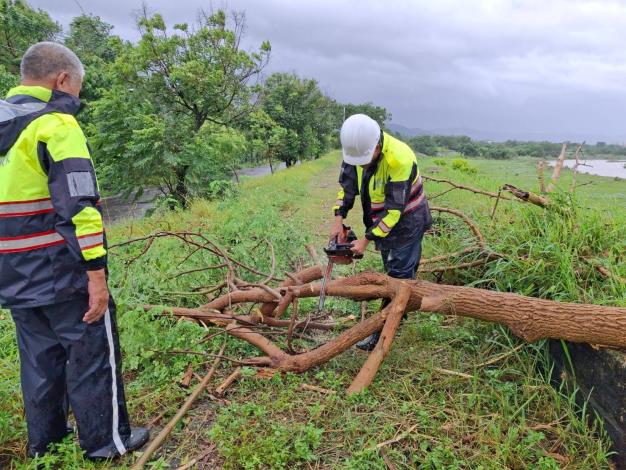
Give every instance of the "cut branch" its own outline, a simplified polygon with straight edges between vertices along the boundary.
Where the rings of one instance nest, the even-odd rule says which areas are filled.
[[[522,190],[514,186],[509,184],[505,184],[502,189],[510,192],[519,199],[525,202],[531,203],[540,207],[544,208],[548,208],[552,206],[549,200],[544,197],[531,192]]]
[[[545,175],[544,171],[545,167],[545,162],[543,159],[537,162],[537,173],[539,188],[539,192],[544,194],[545,190]]]
[[[456,216],[460,218],[467,224],[474,235],[476,239],[478,245],[481,249],[485,249],[485,240],[476,223],[465,214],[459,210],[442,207],[430,206],[431,211],[436,211],[440,212],[449,213]]]
[[[563,143],[561,152],[558,158],[554,168],[550,183],[547,188],[546,192],[550,193],[554,190],[555,186],[559,179],[564,164],[567,148],[567,143]]]
[[[577,146],[574,157],[575,161],[574,168],[573,166],[572,172],[573,172],[571,185],[570,188],[570,193],[574,192],[576,188],[576,183],[578,172],[578,167],[582,165],[580,162],[580,155],[585,142],[584,142]]]
[[[441,179],[423,175],[422,176],[423,179],[430,181],[447,184],[451,186],[455,189],[459,189],[469,191],[474,193],[483,195],[487,196],[491,198],[498,198],[498,193],[488,191],[481,189],[468,186],[454,182],[450,180],[445,179]],[[501,197],[501,199],[512,200],[509,198],[505,197]]]
[[[387,318],[381,333],[380,338],[374,349],[369,355],[365,363],[347,390],[347,394],[357,393],[369,386],[372,382],[385,357],[389,351],[397,330],[399,326],[411,295],[411,289],[408,285],[403,283],[399,286],[394,303],[388,306]]]
[[[216,371],[221,357],[217,357],[214,361],[209,371],[176,414],[157,436],[148,446],[139,459],[132,468],[135,470],[142,470],[154,452],[160,447],[183,416],[191,407],[195,401],[206,388]],[[225,342],[219,353],[219,356],[224,352],[226,343]]]

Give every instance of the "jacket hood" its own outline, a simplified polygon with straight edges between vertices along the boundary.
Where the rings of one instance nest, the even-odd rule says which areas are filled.
[[[74,96],[57,90],[51,92],[49,101],[45,101],[34,95],[42,95],[36,91],[39,87],[29,87],[21,86],[13,89],[9,92],[9,97],[5,100],[0,100],[0,157],[5,156],[18,139],[22,131],[35,119],[46,114],[56,112],[75,115],[80,108],[80,99]]]

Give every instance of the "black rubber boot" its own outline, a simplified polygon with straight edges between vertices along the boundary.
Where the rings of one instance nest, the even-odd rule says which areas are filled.
[[[362,350],[367,351],[372,351],[375,347],[379,340],[380,336],[380,331],[378,331],[356,343],[356,347]]]
[[[136,450],[140,448],[149,440],[150,434],[148,428],[138,427],[136,428],[131,428],[131,433],[125,444],[127,451],[132,451]]]
[[[124,441],[124,447],[127,452],[131,452],[140,448],[148,441],[150,436],[148,428],[138,427],[136,428],[131,428],[130,436]],[[118,451],[113,448],[106,454],[100,451],[96,454],[87,454],[87,459],[94,461],[111,460],[121,457]]]

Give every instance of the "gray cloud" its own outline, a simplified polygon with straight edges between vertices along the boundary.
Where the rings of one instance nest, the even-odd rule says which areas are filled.
[[[561,139],[626,140],[623,118],[626,97],[626,2],[596,0],[439,0],[341,1],[234,0],[212,5],[247,11],[246,47],[254,47],[267,38],[272,44],[272,61],[268,71],[292,71],[318,80],[322,88],[338,100],[355,102],[372,101],[385,106],[392,112],[394,122],[427,129],[472,128],[509,136]],[[132,12],[142,7],[140,0],[78,0],[86,10],[115,25],[117,34],[130,39],[137,38]],[[161,12],[169,23],[194,20],[199,9],[211,5],[202,0],[154,1],[147,2],[151,10]],[[76,1],[30,0],[31,4],[48,10],[54,18],[65,24],[81,11]]]

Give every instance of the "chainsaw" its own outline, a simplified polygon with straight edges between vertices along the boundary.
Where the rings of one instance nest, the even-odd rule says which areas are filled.
[[[343,225],[342,239],[345,242],[339,242],[339,235],[330,240],[328,246],[323,249],[328,258],[328,263],[322,281],[320,291],[320,296],[318,306],[318,313],[323,312],[326,294],[326,286],[331,276],[333,268],[335,264],[351,264],[354,259],[361,259],[364,255],[353,253],[351,249],[353,246],[352,242],[357,241],[357,236],[350,227]]]

